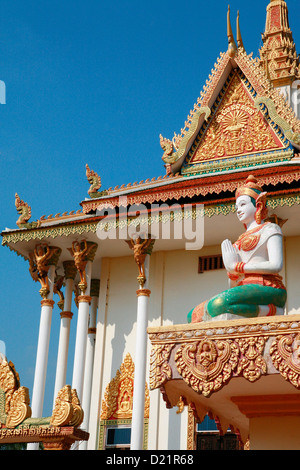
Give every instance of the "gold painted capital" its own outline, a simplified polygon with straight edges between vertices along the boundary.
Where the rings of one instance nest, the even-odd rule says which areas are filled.
[[[45,306],[53,307],[55,303],[53,300],[49,299],[44,299],[42,300],[41,301],[41,305],[42,307]]]
[[[137,297],[143,296],[150,297],[151,291],[148,289],[140,289],[136,291],[137,295]]]
[[[73,315],[74,314],[70,311],[62,311],[60,314],[61,319],[66,318],[72,319]]]
[[[81,303],[81,302],[90,303],[92,299],[91,296],[85,295],[79,295],[78,298],[78,302]]]

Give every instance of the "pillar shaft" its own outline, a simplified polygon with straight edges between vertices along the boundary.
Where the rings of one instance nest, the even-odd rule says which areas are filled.
[[[137,304],[137,320],[136,343],[135,366],[134,388],[133,401],[132,423],[131,440],[131,450],[143,450],[144,430],[144,419],[145,397],[145,390],[147,350],[147,337],[148,315],[148,303],[150,292],[148,289],[141,289],[136,292],[138,297]]]
[[[42,417],[46,378],[49,346],[52,317],[53,303],[53,289],[55,273],[55,266],[50,266],[48,274],[49,285],[50,291],[48,295],[48,299],[41,300],[42,309],[41,307],[41,313],[39,333],[36,362],[32,400],[32,417]]]
[[[67,367],[70,333],[72,315],[71,309],[72,303],[73,279],[70,278],[65,280],[65,289],[64,310],[61,314],[61,320],[58,352],[57,361],[56,377],[54,390],[53,407],[54,409],[56,397],[58,393],[66,384]]]
[[[91,399],[91,395],[93,376],[94,360],[95,346],[96,330],[97,312],[99,296],[99,291],[100,281],[93,278],[91,288],[91,295],[90,316],[88,332],[86,355],[86,362],[84,380],[83,396],[82,405],[84,412],[84,418],[81,428],[88,431],[89,426],[89,422]],[[80,445],[80,450],[87,450],[87,441],[83,441]]]
[[[88,260],[86,267],[86,272],[87,288],[85,294],[78,297],[79,306],[78,311],[78,317],[76,337],[74,361],[73,372],[73,377],[72,388],[77,389],[78,398],[82,403],[84,375],[86,356],[86,350],[88,330],[89,314],[89,304],[92,298],[89,296],[91,279],[92,262]]]

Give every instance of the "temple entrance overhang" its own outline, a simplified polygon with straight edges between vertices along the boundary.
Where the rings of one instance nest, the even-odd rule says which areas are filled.
[[[300,315],[287,315],[289,316],[267,317],[207,322],[189,325],[178,325],[149,328],[148,332],[152,347],[150,363],[150,389],[160,389],[168,408],[184,405],[188,405],[193,409],[195,417],[202,422],[207,413],[215,419],[221,432],[226,433],[229,427],[240,436],[244,444],[250,439],[250,449],[299,449],[299,439],[296,434],[300,423],[300,360],[299,356],[300,334]],[[287,438],[281,429],[287,425],[288,429]]]

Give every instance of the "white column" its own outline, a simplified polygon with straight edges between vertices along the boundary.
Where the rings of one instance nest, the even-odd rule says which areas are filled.
[[[53,402],[53,410],[58,393],[66,384],[67,366],[69,345],[70,333],[71,321],[73,314],[71,311],[72,303],[72,294],[74,281],[71,277],[65,280],[65,291],[64,306],[64,310],[61,314],[60,334],[59,339],[59,345],[57,359],[56,379],[55,382]]]
[[[49,291],[48,298],[41,301],[41,312],[39,334],[37,352],[34,381],[31,407],[33,419],[42,417],[47,369],[49,347],[52,316],[53,307],[54,303],[53,298],[53,293],[55,273],[55,266],[51,265],[48,272]],[[36,444],[28,444],[27,449],[32,450],[37,450],[39,446]]]
[[[147,354],[147,337],[148,315],[148,303],[151,292],[146,288],[140,288],[137,292],[137,319],[136,342],[135,367],[134,383],[133,404],[131,436],[131,450],[143,450],[144,430],[144,419],[145,397],[146,368]],[[146,279],[148,279],[149,265],[149,254],[145,263]]]
[[[92,279],[91,284],[91,293],[90,318],[89,323],[87,344],[86,355],[86,361],[84,379],[83,396],[82,403],[82,407],[84,411],[84,418],[83,422],[81,426],[82,429],[88,431],[89,425],[90,408],[91,400],[91,394],[93,375],[94,359],[95,345],[96,331],[97,311],[99,295],[100,280],[96,279]],[[79,446],[80,450],[87,450],[87,441],[83,441]]]
[[[82,404],[84,375],[86,355],[86,350],[88,330],[89,314],[89,304],[92,298],[89,296],[90,290],[91,278],[92,262],[88,260],[86,267],[86,273],[87,287],[84,295],[80,295],[78,298],[79,305],[78,312],[78,319],[77,326],[73,372],[72,388],[76,389],[79,400]]]

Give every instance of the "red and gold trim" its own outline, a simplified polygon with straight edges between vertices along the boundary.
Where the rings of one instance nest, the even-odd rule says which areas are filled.
[[[137,295],[137,297],[143,296],[150,297],[151,291],[148,289],[140,289],[136,291]]]
[[[41,300],[41,306],[44,306],[53,307],[55,303],[53,300],[49,299],[45,299]]]
[[[90,303],[92,299],[91,296],[85,295],[80,295],[79,297],[78,295],[78,300],[79,304],[81,302]]]

